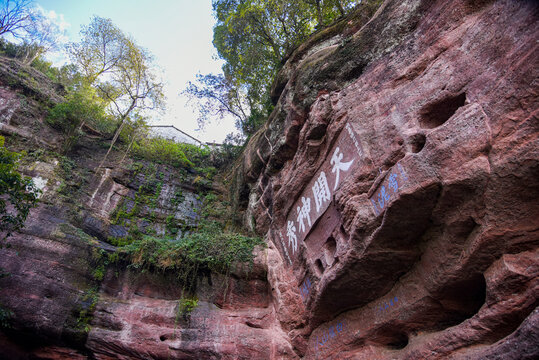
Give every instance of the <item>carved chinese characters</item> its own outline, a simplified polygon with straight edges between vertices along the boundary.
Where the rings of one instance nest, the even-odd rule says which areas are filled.
[[[348,176],[353,173],[353,169],[360,164],[362,153],[358,140],[350,125],[346,124],[346,130],[342,131],[334,147],[330,152],[328,157],[314,176],[288,214],[283,233],[285,234],[285,243],[288,250],[288,254],[293,257],[298,250],[298,246],[305,239],[316,222],[329,206],[333,198],[333,195]]]
[[[300,294],[302,298],[302,299],[305,303],[310,293],[310,290],[312,286],[311,282],[309,278],[305,278],[307,279],[304,281],[300,287]]]
[[[408,179],[408,178],[401,164],[396,165],[398,166],[392,168],[386,176],[386,177],[371,197],[370,200],[375,212],[377,216],[383,213],[387,206],[390,200],[398,194],[400,188]]]
[[[330,326],[327,330],[323,331],[322,335],[320,337],[316,336],[315,346],[315,350],[316,354],[320,350],[330,342],[344,331],[344,322],[340,322],[335,326]]]

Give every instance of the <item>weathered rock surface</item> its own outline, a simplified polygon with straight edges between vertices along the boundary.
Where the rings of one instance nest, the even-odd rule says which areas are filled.
[[[166,232],[165,219],[171,216],[187,225],[197,217],[192,208],[197,206],[196,192],[162,168],[162,188],[154,208],[143,207],[139,215],[120,224],[111,221],[119,209],[130,211],[144,177],[111,166],[87,177],[74,177],[68,185],[80,190],[74,200],[60,196],[65,185],[58,179],[59,159],[46,159],[25,165],[24,172],[38,180],[44,190],[40,207],[33,210],[24,231],[13,236],[10,248],[0,249],[0,266],[12,275],[0,280],[0,303],[14,312],[13,327],[0,334],[0,358],[25,359],[538,359],[539,227],[539,141],[537,68],[539,29],[539,6],[532,0],[469,1],[386,0],[378,10],[366,9],[317,35],[291,55],[272,87],[276,107],[265,128],[252,138],[235,172],[233,199],[249,224],[267,239],[268,249],[259,250],[252,272],[237,270],[228,277],[212,274],[198,281],[199,306],[188,316],[178,315],[181,288],[173,277],[110,268],[102,280],[95,280],[96,254],[115,251],[105,240],[123,235],[129,225],[144,231]],[[45,92],[29,83],[13,90],[7,82],[10,72],[0,76],[0,133],[25,139],[29,144],[55,148],[55,133],[46,126],[35,108],[27,118],[17,95],[22,93],[40,99]],[[94,170],[104,150],[81,146],[78,168]],[[180,189],[186,206],[169,204]],[[86,324],[84,311],[95,306],[94,317]],[[40,131],[48,142],[40,143]]]
[[[537,3],[529,1],[385,1],[375,17],[357,33],[291,59],[279,76],[275,88],[276,109],[265,128],[253,138],[237,174],[244,179],[235,186],[238,203],[248,203],[246,219],[270,240],[269,274],[277,316],[298,352],[308,358],[401,359],[492,358],[533,358],[539,356],[536,321],[539,229],[538,181],[539,155],[537,64],[539,31]]]

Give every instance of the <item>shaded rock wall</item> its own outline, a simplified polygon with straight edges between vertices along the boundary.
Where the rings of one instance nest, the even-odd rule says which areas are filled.
[[[110,262],[108,257],[117,250],[111,239],[121,240],[132,234],[134,229],[142,234],[178,238],[191,229],[198,220],[201,204],[200,188],[193,174],[161,165],[133,162],[129,158],[120,166],[121,153],[112,152],[104,169],[96,169],[108,147],[93,137],[83,137],[68,157],[56,153],[60,148],[62,136],[45,123],[46,111],[41,101],[50,94],[61,101],[53,85],[47,79],[15,62],[0,57],[0,128],[10,149],[28,152],[21,166],[22,173],[31,177],[42,191],[38,207],[31,210],[24,229],[9,238],[7,247],[0,248],[0,269],[9,276],[0,278],[0,307],[12,313],[8,329],[0,329],[0,359],[202,359],[288,358],[296,356],[285,334],[277,325],[269,291],[265,252],[260,249],[252,267],[239,267],[232,270],[230,275],[208,274],[197,282],[196,295],[199,304],[189,316],[181,312],[179,301],[184,295],[181,283],[175,275],[126,268],[125,264]],[[33,81],[15,76],[23,70],[32,75]],[[32,91],[23,89],[35,85]],[[48,140],[42,141],[40,133]]]
[[[94,172],[106,148],[84,140],[74,153],[72,166],[57,154],[39,155],[39,146],[47,152],[58,149],[60,135],[45,124],[40,101],[60,101],[54,86],[35,73],[14,82],[17,66],[0,59],[0,130],[14,150],[32,150],[22,170],[35,179],[44,190],[40,206],[32,211],[25,229],[11,238],[11,248],[0,248],[0,266],[12,275],[0,279],[0,304],[13,311],[12,328],[0,333],[0,356],[12,359],[379,359],[533,359],[537,357],[539,244],[537,80],[538,7],[534,1],[468,1],[385,0],[379,8],[364,5],[354,15],[317,34],[290,56],[272,87],[276,106],[264,129],[253,136],[235,170],[232,197],[248,224],[267,237],[268,249],[258,250],[252,272],[237,269],[228,276],[208,274],[197,283],[199,306],[187,317],[178,312],[182,291],[173,275],[144,273],[112,267],[100,274],[103,257],[116,249],[105,241],[136,227],[140,232],[164,234],[170,217],[187,226],[196,219],[197,193],[190,180],[162,166],[149,173],[117,164],[122,154],[112,154],[109,167]],[[142,186],[150,182],[161,190],[135,213],[131,211]],[[180,190],[182,201],[173,201]]]
[[[533,1],[385,1],[372,20],[357,32],[292,57],[278,77],[275,88],[276,109],[263,129],[252,139],[238,168],[236,190],[239,203],[247,203],[246,221],[266,236],[270,245],[268,269],[277,316],[299,354],[307,358],[402,359],[433,359],[498,357],[520,359],[538,355],[526,346],[537,339],[536,322],[539,227],[538,186],[537,58],[538,8]]]

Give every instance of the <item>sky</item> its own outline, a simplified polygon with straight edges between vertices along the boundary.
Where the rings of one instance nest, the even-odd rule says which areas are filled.
[[[198,129],[196,112],[184,96],[180,96],[180,92],[186,87],[188,81],[194,81],[197,73],[217,73],[221,71],[222,61],[217,59],[217,54],[212,44],[213,28],[215,21],[212,15],[211,0],[47,0],[34,0],[34,4],[39,5],[66,30],[68,41],[79,41],[81,25],[88,25],[93,15],[108,18],[125,33],[132,35],[138,45],[147,49],[154,55],[156,64],[162,72],[165,88],[167,110],[150,121],[153,125],[173,125],[202,141],[213,142],[222,142],[227,134],[235,131],[233,119],[216,120],[202,130]],[[59,64],[58,56],[49,58]]]

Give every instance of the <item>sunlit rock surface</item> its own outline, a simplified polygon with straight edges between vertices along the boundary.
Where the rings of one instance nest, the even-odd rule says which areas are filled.
[[[58,180],[59,158],[25,165],[24,172],[44,185],[41,205],[32,211],[25,230],[13,236],[10,248],[0,249],[0,266],[12,275],[0,279],[0,303],[14,312],[13,327],[0,333],[0,358],[17,359],[531,359],[539,357],[538,279],[539,267],[539,163],[537,75],[539,9],[535,1],[456,1],[386,0],[372,19],[345,19],[344,30],[322,32],[298,48],[279,73],[272,89],[276,108],[264,128],[252,138],[232,177],[232,199],[247,223],[266,238],[269,247],[258,250],[252,271],[237,270],[228,277],[212,274],[198,280],[199,306],[188,316],[178,315],[178,302],[182,291],[175,278],[133,271],[107,271],[100,282],[95,281],[95,251],[113,252],[106,239],[126,233],[126,228],[111,221],[119,206],[129,207],[143,179],[113,167],[91,172],[77,198],[60,197],[64,185]],[[22,138],[34,147],[55,148],[57,134],[48,129],[34,103],[25,109],[17,99],[18,93],[59,101],[53,90],[26,85],[14,90],[7,85],[13,74],[5,60],[0,63],[0,133]],[[165,218],[171,215],[188,223],[196,220],[197,191],[161,168],[163,186],[152,224],[142,218],[133,220],[140,229],[150,227],[157,233],[165,232]],[[106,149],[95,150],[84,146],[79,151],[78,168],[95,169]],[[185,204],[170,208],[170,199],[181,188]],[[81,322],[81,310],[96,308],[88,323]],[[74,215],[66,203],[79,202],[83,208]]]
[[[273,98],[279,98],[275,111],[263,132],[252,140],[239,172],[250,190],[246,219],[254,218],[257,231],[267,233],[270,244],[269,276],[278,318],[298,352],[308,358],[363,359],[532,358],[537,355],[537,317],[533,315],[537,304],[539,262],[537,248],[539,242],[537,82],[538,7],[533,1],[385,1],[376,17],[357,33],[316,52],[291,58],[278,79],[285,84]],[[242,192],[237,190],[238,203],[242,203]]]

